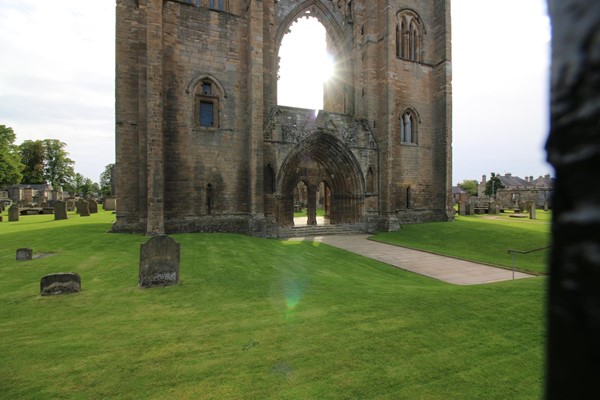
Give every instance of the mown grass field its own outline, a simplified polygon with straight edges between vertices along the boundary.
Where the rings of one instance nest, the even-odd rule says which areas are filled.
[[[536,219],[530,219],[512,218],[513,213],[500,214],[491,216],[485,215],[462,216],[458,215],[453,223],[441,223],[404,225],[400,231],[378,234],[374,240],[418,249],[468,260],[475,261],[512,269],[512,258],[508,249],[526,251],[548,247],[550,243],[550,227],[551,213],[538,210]],[[515,270],[541,275],[546,273],[550,248],[526,254],[515,254]]]
[[[71,215],[68,221],[54,221],[52,216],[27,216],[17,223],[0,222],[0,399],[460,399],[539,399],[542,394],[545,333],[544,304],[546,278],[542,277],[478,286],[454,286],[394,268],[322,244],[259,239],[238,235],[214,234],[184,234],[172,235],[182,246],[180,286],[145,290],[137,289],[139,245],[148,239],[141,235],[107,234],[113,215],[107,211],[85,218]],[[50,297],[39,297],[39,280],[45,274],[70,270],[82,276],[82,293]],[[15,261],[15,249],[30,246],[35,254],[49,253],[53,255],[24,262]],[[430,224],[434,237],[440,235],[440,227]],[[469,221],[458,220],[455,226],[468,228]]]

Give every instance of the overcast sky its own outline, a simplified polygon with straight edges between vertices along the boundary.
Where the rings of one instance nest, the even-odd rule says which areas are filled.
[[[114,72],[115,2],[110,0],[94,1],[72,0],[0,0],[0,124],[12,127],[17,135],[17,141],[51,138],[65,142],[71,157],[76,163],[76,171],[96,181],[106,165],[114,162]],[[553,172],[545,162],[544,144],[548,130],[548,85],[550,29],[544,0],[453,0],[453,146],[454,150],[453,185],[465,179],[480,179],[482,174],[510,172],[518,176],[537,176]]]

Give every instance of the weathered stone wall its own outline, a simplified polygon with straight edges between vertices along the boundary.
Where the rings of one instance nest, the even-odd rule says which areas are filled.
[[[283,166],[296,165],[330,185],[335,218],[344,223],[366,222],[383,230],[398,229],[398,223],[451,219],[451,101],[449,0],[382,0],[372,1],[320,0],[264,2],[227,1],[225,10],[208,9],[206,2],[194,0],[117,0],[117,118],[116,141],[117,219],[113,231],[144,231],[151,235],[179,231],[204,231],[267,232],[275,217],[281,226],[289,223],[290,189],[296,177]],[[276,107],[278,55],[282,38],[296,19],[309,16],[317,18],[326,27],[328,46],[334,52],[338,66],[338,79],[326,87],[324,111],[310,125],[307,112]],[[396,27],[399,13],[408,8],[417,13],[423,26],[418,61],[396,57]],[[215,125],[201,127],[195,119],[204,82],[211,82],[217,112]],[[415,116],[416,143],[402,144],[400,136],[400,116],[409,109]],[[266,181],[280,184],[265,190],[265,172],[270,168],[274,175]]]
[[[166,116],[165,174],[168,178],[166,183],[165,214],[168,219],[207,215],[208,211],[206,205],[207,185],[211,185],[214,195],[211,213],[224,213],[249,212],[248,205],[248,171],[246,164],[248,143],[247,121],[239,116],[246,114],[243,92],[239,90],[245,87],[244,48],[245,20],[233,14],[168,2],[165,17],[165,38],[167,42],[165,56]],[[202,77],[208,77],[220,86],[219,127],[199,127],[194,124],[195,86],[199,84]]]

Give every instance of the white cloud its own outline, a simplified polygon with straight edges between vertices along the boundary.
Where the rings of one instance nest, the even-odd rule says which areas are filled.
[[[76,170],[94,180],[98,179],[106,164],[114,162],[114,45],[115,3],[108,1],[84,2],[80,0],[39,1],[35,0],[0,0],[0,25],[4,28],[0,38],[0,53],[5,61],[0,64],[0,124],[11,126],[17,134],[17,143],[30,139],[55,138],[67,143],[67,150],[76,162]]]
[[[454,183],[467,179],[478,179],[482,174],[511,172],[517,176],[542,175],[551,171],[551,167],[546,164],[543,147],[548,133],[549,42],[550,38],[549,22],[543,0],[452,0],[453,22],[453,146],[454,150],[453,179]]]

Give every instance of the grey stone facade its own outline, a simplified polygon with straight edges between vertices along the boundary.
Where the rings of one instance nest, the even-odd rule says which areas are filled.
[[[450,0],[333,1],[329,0],[232,1],[176,0],[117,0],[116,101],[116,180],[117,218],[113,231],[139,231],[152,235],[185,231],[241,232],[271,238],[293,223],[293,191],[299,181],[307,185],[309,222],[315,209],[316,186],[325,186],[326,210],[332,224],[351,224],[367,230],[395,230],[399,224],[453,219],[451,185],[451,83]],[[295,21],[304,16],[317,18],[327,30],[327,46],[336,59],[337,78],[325,86],[323,111],[317,113],[277,105],[278,50],[284,36]]]

